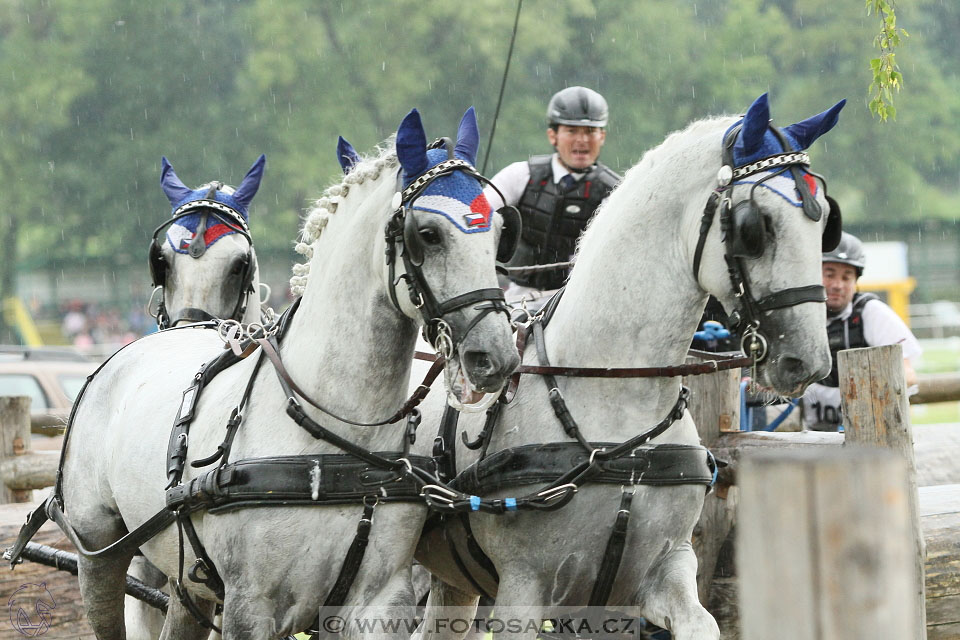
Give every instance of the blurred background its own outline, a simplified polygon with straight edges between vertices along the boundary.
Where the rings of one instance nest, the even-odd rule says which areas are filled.
[[[205,0],[186,2],[3,0],[0,14],[0,343],[26,343],[26,332],[47,344],[105,345],[103,352],[156,328],[143,309],[151,292],[146,252],[152,230],[171,215],[159,185],[160,157],[166,154],[189,187],[215,179],[236,185],[260,152],[268,155],[267,171],[249,217],[264,280],[272,286],[274,307],[284,307],[300,215],[341,174],[334,152],[338,133],[364,153],[390,135],[410,108],[420,109],[429,136],[453,135],[465,107],[477,107],[484,157],[517,8],[516,2],[476,0],[468,4],[436,1]],[[741,113],[756,96],[769,90],[775,121],[786,125],[848,98],[839,127],[811,149],[815,169],[829,178],[831,194],[841,202],[847,229],[876,245],[864,280],[912,321],[918,336],[937,340],[947,354],[937,366],[955,370],[959,351],[949,338],[960,334],[960,178],[959,3],[946,0],[917,0],[897,6],[898,25],[911,34],[896,54],[906,87],[895,99],[897,120],[880,123],[866,108],[879,18],[865,14],[864,3],[827,0],[646,0],[642,2],[583,0],[525,0],[487,174],[530,154],[548,152],[544,111],[550,95],[568,85],[583,84],[604,93],[612,111],[602,160],[622,173],[669,133],[704,115]]]

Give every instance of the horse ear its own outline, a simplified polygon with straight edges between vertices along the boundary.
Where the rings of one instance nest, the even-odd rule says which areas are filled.
[[[261,154],[244,177],[241,183],[233,194],[233,198],[245,209],[248,207],[259,188],[264,173],[266,159],[264,154]]]
[[[401,122],[397,132],[396,143],[397,155],[407,177],[411,179],[421,174],[427,169],[428,163],[426,152],[426,137],[418,111],[413,108]]]
[[[784,132],[796,140],[799,149],[808,149],[816,139],[829,131],[837,124],[840,112],[847,101],[843,99],[828,110],[805,120],[785,127]]]
[[[735,154],[738,158],[747,158],[759,151],[763,143],[770,119],[769,111],[768,94],[764,93],[752,103],[744,117],[740,134],[734,148]]]
[[[345,174],[357,164],[360,162],[360,157],[350,143],[341,136],[338,138],[337,153],[338,160]]]
[[[162,189],[170,202],[171,206],[175,206],[193,191],[185,186],[176,174],[172,166],[164,155],[161,161],[161,177],[160,181]]]
[[[472,165],[476,165],[476,158],[479,145],[479,133],[475,110],[472,105],[464,114],[459,125],[456,145],[454,151],[455,156],[470,163]]]

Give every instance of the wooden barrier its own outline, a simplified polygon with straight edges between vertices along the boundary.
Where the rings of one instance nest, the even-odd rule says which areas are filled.
[[[30,453],[31,445],[30,416],[30,398],[26,396],[14,396],[12,397],[0,397],[0,461],[8,462],[17,457]],[[4,486],[0,488],[0,503],[28,502],[31,498],[31,493],[29,489]]]
[[[741,494],[737,538],[743,640],[903,640],[914,637],[917,601],[914,597],[912,519],[905,461],[891,452],[873,448],[848,447],[840,450],[773,452],[746,459],[740,479]]]
[[[739,370],[727,370],[708,375],[692,376],[685,379],[684,383],[691,391],[689,410],[694,420],[703,445],[713,450],[721,434],[739,428]],[[700,519],[694,530],[693,545],[698,558],[697,584],[700,599],[705,605],[709,598],[716,563],[722,546],[734,522],[738,490],[725,480],[725,473],[724,478],[706,497]]]
[[[926,553],[920,525],[913,441],[904,375],[902,346],[890,345],[841,351],[838,355],[839,383],[843,406],[846,443],[877,445],[894,451],[906,463],[912,541],[915,556],[912,567],[913,590],[912,597],[916,603],[916,616],[914,620],[914,637],[920,640],[926,639],[924,567]]]
[[[918,376],[917,385],[919,392],[909,398],[911,404],[935,403],[939,402],[960,401],[960,374],[954,373],[947,373],[943,374],[927,374]]]
[[[30,398],[25,396],[0,397],[0,480],[4,484],[0,489],[0,503],[30,502],[32,490],[45,488],[54,485],[59,456],[57,451],[32,452]]]
[[[719,432],[719,413],[728,411],[724,399],[710,400],[710,392],[694,391],[691,412],[704,417],[698,428],[704,443],[712,449],[718,458],[729,462],[730,466],[722,469],[714,494],[708,496],[701,519],[694,531],[693,545],[699,560],[698,584],[702,602],[717,619],[725,640],[735,640],[739,637],[739,603],[732,537],[728,534],[734,526],[734,510],[739,496],[738,477],[742,460],[764,450],[791,451],[815,450],[825,456],[843,446],[847,434],[822,432]],[[927,616],[926,627],[928,640],[960,640],[960,485],[952,472],[944,474],[938,461],[945,459],[953,465],[956,449],[950,447],[960,435],[951,428],[945,427],[934,435],[921,430],[924,437],[918,439],[917,451],[923,472],[919,477],[954,485],[920,488],[918,502],[919,518],[914,520],[926,539],[927,559],[924,565]],[[905,453],[910,447],[910,434],[902,424],[897,430],[871,419],[859,421],[856,434],[850,438],[886,444]],[[907,415],[906,406],[898,395],[885,392],[888,403],[897,398],[895,413]],[[729,388],[731,397],[736,398],[738,393],[729,381],[722,384],[716,381],[700,388],[712,389]],[[695,386],[705,378],[729,375],[725,372],[688,379],[687,386]],[[869,435],[864,429],[878,429],[887,434],[884,438]],[[899,354],[889,352],[887,357],[897,362]],[[899,433],[899,445],[888,437]],[[877,406],[877,415],[883,415],[883,406]],[[864,401],[874,396],[865,394]],[[793,500],[789,494],[783,499]]]

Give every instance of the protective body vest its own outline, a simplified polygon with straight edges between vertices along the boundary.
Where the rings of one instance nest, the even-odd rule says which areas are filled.
[[[830,374],[819,383],[831,387],[839,387],[838,358],[838,352],[846,349],[867,347],[868,345],[865,339],[862,312],[864,307],[868,301],[880,299],[875,295],[870,293],[856,293],[853,298],[851,314],[843,321],[835,321],[828,324],[827,331],[832,360],[832,366]]]
[[[517,205],[522,217],[522,235],[515,255],[509,266],[526,266],[568,261],[574,252],[577,240],[600,204],[620,181],[622,177],[601,163],[594,165],[572,189],[563,194],[553,179],[551,161],[553,155],[542,155],[529,158],[530,179]],[[532,274],[510,276],[518,284],[543,289],[556,289],[563,285],[569,273],[568,268]]]

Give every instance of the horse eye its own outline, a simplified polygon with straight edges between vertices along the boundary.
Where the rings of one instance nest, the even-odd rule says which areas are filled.
[[[441,244],[442,238],[438,230],[432,227],[425,227],[418,230],[422,239],[425,244],[435,246]]]
[[[230,271],[230,275],[240,275],[243,270],[244,266],[244,260],[236,260],[232,265]]]

